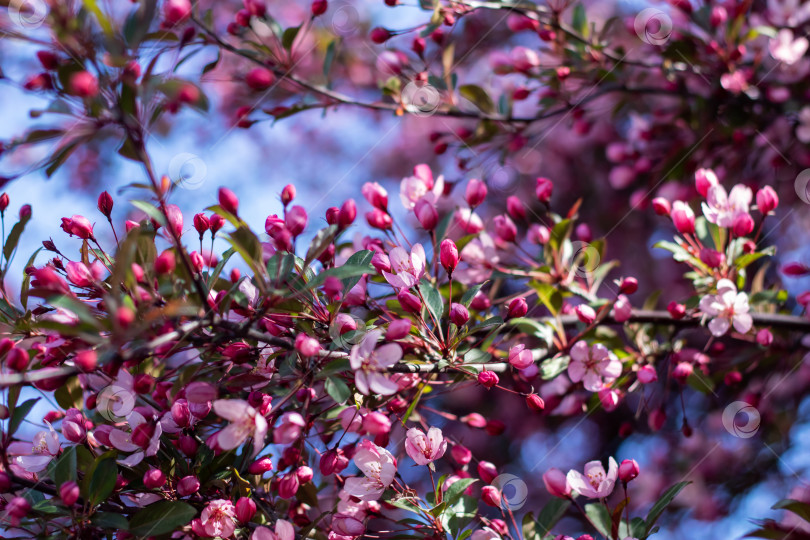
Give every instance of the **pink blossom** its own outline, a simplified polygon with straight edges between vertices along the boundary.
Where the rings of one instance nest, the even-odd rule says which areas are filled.
[[[73,284],[79,287],[86,287],[91,285],[94,281],[94,277],[89,268],[83,262],[77,261],[71,261],[66,264],[65,267],[69,281]]]
[[[388,198],[388,193],[379,183],[375,182],[374,183],[366,182],[362,187],[361,191],[364,198],[374,207],[387,212]]]
[[[705,318],[711,318],[708,327],[712,334],[717,337],[724,335],[732,325],[739,333],[746,333],[751,329],[753,322],[749,313],[748,295],[743,292],[738,292],[733,282],[727,279],[720,279],[717,284],[717,293],[713,295],[707,295],[700,300],[699,307]]]
[[[406,451],[411,458],[419,465],[427,465],[440,458],[444,455],[447,447],[447,442],[444,438],[440,429],[435,427],[431,427],[426,434],[417,428],[411,428],[407,431],[405,445]]]
[[[773,58],[788,65],[792,65],[801,60],[808,48],[808,40],[804,37],[795,37],[791,29],[783,28],[778,33],[776,37],[770,39],[769,44],[769,50]]]
[[[409,254],[401,247],[395,247],[389,253],[389,257],[392,273],[381,271],[388,283],[397,288],[410,288],[416,285],[424,274],[425,271],[426,259],[424,248],[421,244],[415,244]]]
[[[554,497],[565,498],[569,497],[571,492],[571,487],[568,482],[566,475],[563,472],[556,468],[551,468],[542,475],[543,482],[548,492]]]
[[[355,383],[359,391],[366,396],[372,393],[384,395],[393,395],[397,390],[397,385],[384,374],[383,370],[396,364],[402,357],[402,349],[397,343],[390,343],[377,347],[377,343],[382,337],[382,330],[373,330],[367,334],[359,344],[353,346],[350,353],[350,364],[355,373]]]
[[[748,214],[749,208],[753,195],[751,189],[742,185],[735,185],[729,195],[721,184],[717,184],[710,187],[707,194],[707,201],[702,204],[703,213],[708,221],[722,227],[732,227],[736,218],[743,214]]]
[[[279,426],[274,429],[274,442],[277,444],[290,444],[299,438],[306,425],[306,423],[302,415],[297,412],[292,411],[284,413],[281,417]]]
[[[508,360],[511,365],[517,369],[525,369],[534,363],[532,351],[526,348],[525,344],[519,344],[510,348],[508,356]]]
[[[614,304],[613,311],[613,316],[617,322],[625,322],[632,316],[632,306],[626,295],[623,294],[619,296]]]
[[[672,204],[672,208],[670,215],[677,230],[682,234],[693,234],[695,231],[695,215],[691,208],[684,201],[676,201]]]
[[[484,227],[483,221],[479,215],[475,214],[468,208],[459,208],[454,215],[454,219],[457,226],[466,234],[475,234],[481,232]]]
[[[53,428],[48,424],[49,430],[37,432],[33,438],[32,443],[18,442],[13,442],[8,445],[7,451],[8,455],[12,457],[10,465],[19,467],[29,473],[37,473],[43,471],[54,457],[60,452],[60,444],[58,435]]]
[[[229,500],[221,499],[211,501],[201,513],[200,522],[206,536],[215,537],[227,538],[233,535],[235,531],[235,520],[236,518],[234,505]]]
[[[272,531],[267,527],[261,526],[254,530],[250,537],[250,540],[294,540],[295,535],[293,525],[288,521],[280,519],[276,521],[274,531]]]
[[[609,461],[609,467],[606,473],[601,461],[592,461],[586,464],[584,470],[584,474],[574,470],[569,471],[566,477],[568,483],[574,491],[581,495],[589,498],[598,499],[604,498],[611,494],[615,486],[618,474],[618,466],[614,458],[610,456]]]
[[[414,167],[414,175],[409,177],[403,178],[400,184],[400,198],[404,207],[409,210],[414,209],[415,203],[424,198],[431,203],[436,203],[444,190],[444,181],[441,175],[434,181],[431,171],[427,165],[421,164]]]
[[[158,422],[152,431],[144,450],[143,446],[135,443],[132,439],[137,430],[146,428],[149,424],[146,418],[136,410],[134,410],[126,416],[128,426],[132,430],[128,432],[116,427],[110,431],[109,436],[110,442],[113,447],[124,452],[132,452],[129,456],[123,459],[119,460],[119,463],[131,467],[138,465],[146,455],[150,457],[156,455],[159,448],[160,440],[162,433],[162,425]]]
[[[603,344],[596,344],[590,347],[584,341],[579,341],[572,348],[570,352],[571,360],[568,366],[568,374],[571,380],[576,383],[582,381],[586,390],[597,392],[620,376],[622,368],[621,362]]]
[[[396,460],[391,453],[368,440],[364,439],[358,446],[353,459],[355,464],[365,476],[364,478],[353,477],[346,479],[344,490],[350,495],[365,501],[371,501],[378,500],[382,493],[393,481],[396,473],[397,465]]]
[[[218,435],[217,440],[219,447],[226,451],[236,448],[246,441],[248,437],[253,437],[253,456],[259,453],[265,442],[268,426],[266,419],[244,400],[238,399],[221,399],[213,402],[213,409],[216,414],[230,422]]]

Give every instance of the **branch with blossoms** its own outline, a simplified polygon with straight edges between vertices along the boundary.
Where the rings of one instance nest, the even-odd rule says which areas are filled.
[[[290,184],[281,191],[279,213],[268,216],[259,234],[240,217],[238,195],[221,187],[217,203],[193,217],[190,229],[180,209],[169,203],[174,186],[165,178],[151,183],[152,202],[135,202],[145,219],[127,222],[112,250],[99,243],[91,219],[79,215],[61,219],[64,232],[82,241],[76,258],[50,239],[42,245],[53,258],[28,267],[19,297],[41,299],[34,309],[15,306],[5,318],[0,384],[9,390],[3,446],[6,525],[33,535],[101,533],[112,528],[134,536],[289,538],[318,529],[335,538],[393,534],[406,524],[423,534],[470,534],[477,539],[520,537],[528,527],[543,539],[571,507],[604,538],[648,538],[661,514],[688,482],[676,483],[645,518],[629,516],[627,484],[639,473],[635,462],[588,463],[583,473],[547,471],[543,479],[557,501],[518,522],[496,466],[483,460],[471,471],[472,454],[455,434],[458,429],[483,429],[497,435],[505,427],[472,412],[464,416],[435,411],[435,396],[468,389],[518,396],[534,414],[612,412],[637,394],[654,430],[665,422],[664,400],[689,388],[708,393],[719,383],[734,387],[756,372],[758,362],[737,366],[712,365],[706,352],[715,343],[783,353],[786,367],[796,357],[794,333],[808,329],[808,319],[777,312],[784,302],[777,281],[766,291],[764,277],[749,278],[774,249],[757,241],[762,223],[779,201],[770,187],[754,193],[738,185],[729,195],[710,170],[698,171],[696,188],[707,197],[699,219],[686,203],[655,200],[655,210],[670,217],[680,236],[660,245],[687,267],[696,295],[663,311],[634,310],[630,298],[639,288],[636,277],[607,278],[617,265],[604,260],[605,240],[588,238],[574,207],[562,215],[551,211],[554,182],[542,177],[535,182],[540,214],[513,196],[488,231],[478,210],[488,197],[487,186],[474,178],[455,196],[425,164],[401,181],[399,199],[423,240],[417,242],[389,210],[389,193],[377,183],[365,184],[366,222],[378,234],[347,241],[359,209],[352,198],[326,211],[325,224],[305,249],[296,249],[311,220]],[[44,394],[58,405],[30,443],[16,433],[40,397],[20,397]],[[429,483],[405,479],[401,463],[408,458],[426,468]],[[206,237],[223,239],[230,247],[220,255],[203,249]],[[99,196],[99,210],[114,230],[111,195]],[[619,480],[625,488],[615,507],[607,502]],[[235,257],[250,273],[223,269]],[[448,421],[441,429],[428,420],[436,414]],[[600,501],[581,506],[580,497]]]

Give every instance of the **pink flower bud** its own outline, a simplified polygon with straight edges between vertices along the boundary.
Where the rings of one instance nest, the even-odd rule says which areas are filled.
[[[31,507],[29,502],[23,497],[15,496],[7,504],[5,508],[5,513],[9,516],[18,520],[25,518],[30,511]]]
[[[627,483],[634,479],[638,476],[640,472],[640,468],[638,464],[635,460],[626,460],[628,459],[622,461],[619,467],[618,472],[619,479],[624,483]]]
[[[188,435],[181,435],[178,440],[178,449],[184,454],[188,457],[192,457],[196,455],[199,445],[196,440],[192,437]]]
[[[660,408],[654,410],[650,412],[648,419],[648,424],[651,430],[656,431],[660,431],[663,427],[666,422],[667,417],[665,411]]]
[[[80,71],[75,73],[70,77],[69,86],[69,90],[71,94],[82,98],[90,98],[94,97],[98,94],[99,88],[98,81],[94,75],[86,71]]]
[[[462,466],[466,465],[471,462],[472,456],[471,451],[467,448],[459,444],[457,444],[452,447],[451,451],[451,455],[456,462]]]
[[[386,230],[391,228],[393,224],[393,221],[390,215],[379,209],[375,209],[366,213],[366,220],[371,227],[382,230]]]
[[[579,320],[583,323],[589,325],[593,323],[596,317],[596,313],[593,308],[587,305],[579,305],[575,308],[575,312]]]
[[[288,184],[282,189],[281,196],[281,201],[284,206],[287,206],[295,198],[296,194],[296,189],[294,185]]]
[[[517,234],[517,228],[513,221],[507,215],[498,215],[493,219],[495,232],[500,240],[510,243],[515,242]]]
[[[302,466],[297,468],[295,472],[301,484],[305,484],[311,481],[314,476],[314,472],[310,467],[306,466]]]
[[[218,191],[218,197],[219,205],[226,211],[232,214],[236,215],[238,212],[239,201],[237,196],[229,189],[225,187],[220,187]]]
[[[485,418],[481,414],[477,413],[471,413],[461,418],[464,423],[468,424],[470,427],[479,428],[485,428],[487,423]]]
[[[500,507],[501,501],[501,492],[494,486],[489,485],[483,487],[481,495],[482,501],[486,504],[490,506],[496,507]]]
[[[166,213],[168,217],[168,224],[172,232],[177,236],[181,236],[183,228],[183,215],[178,205],[170,204],[166,206]]]
[[[526,402],[528,407],[532,410],[537,411],[541,411],[545,408],[545,404],[543,399],[539,395],[535,394],[530,394],[526,396]]]
[[[718,251],[704,247],[700,251],[699,256],[700,260],[710,268],[718,268],[722,266],[725,262],[725,255]]]
[[[381,251],[375,251],[371,261],[372,266],[376,269],[378,273],[387,272],[391,272],[391,266],[389,257]]]
[[[155,259],[154,266],[155,272],[159,275],[165,275],[174,272],[176,265],[176,260],[175,255],[171,250],[166,250]]]
[[[520,318],[525,316],[528,312],[528,305],[524,297],[520,297],[512,300],[509,305],[507,315],[507,319]]]
[[[766,215],[773,211],[779,205],[779,197],[771,186],[765,186],[756,192],[756,200],[759,211],[764,215]]]
[[[670,215],[677,230],[682,234],[693,234],[695,231],[695,215],[691,208],[684,201],[675,201],[671,210]]]
[[[191,264],[195,273],[201,273],[204,267],[205,262],[203,256],[199,253],[197,251],[193,251],[189,256]]]
[[[756,339],[758,344],[764,347],[769,347],[773,342],[773,336],[769,329],[763,328],[758,331],[756,335]]]
[[[235,506],[235,511],[237,520],[242,523],[249,523],[255,514],[257,509],[256,504],[253,500],[247,497],[239,497]]]
[[[97,353],[93,350],[83,350],[78,352],[74,358],[74,364],[81,370],[85,372],[93,371],[97,366]]]
[[[61,228],[71,236],[76,236],[82,239],[94,239],[93,227],[87,218],[79,215],[75,215],[70,218],[62,218]]]
[[[337,221],[338,227],[343,230],[354,222],[357,213],[355,201],[352,199],[347,199],[343,204],[338,212]]]
[[[553,188],[553,184],[550,179],[541,177],[536,179],[536,186],[535,191],[537,199],[542,203],[548,203],[552,195]]]
[[[173,26],[186,21],[191,15],[192,7],[189,0],[167,0],[163,5],[163,16],[165,23],[169,26]]]
[[[556,468],[551,468],[544,473],[542,479],[547,490],[552,496],[560,498],[567,498],[570,496],[572,489],[568,484],[566,474]]]
[[[747,212],[736,216],[733,223],[733,231],[735,236],[742,237],[751,233],[754,229],[755,224],[753,218]]]
[[[414,205],[414,213],[421,226],[427,231],[431,231],[435,229],[438,223],[438,214],[434,205],[425,199],[421,199]]]
[[[478,475],[484,483],[488,484],[492,482],[498,475],[498,471],[494,464],[490,462],[486,461],[479,461],[477,468]]]
[[[681,384],[685,384],[688,378],[694,371],[694,366],[689,362],[678,362],[675,366],[672,372],[673,378]]]
[[[371,412],[364,417],[362,421],[362,426],[365,431],[372,435],[377,435],[388,434],[391,429],[391,422],[387,416],[379,412]]]
[[[657,371],[655,369],[652,365],[647,364],[642,366],[638,369],[637,376],[638,380],[643,384],[648,384],[657,381],[658,379]]]
[[[106,190],[100,194],[98,198],[97,205],[99,210],[105,217],[110,218],[112,211],[114,203],[112,197]]]
[[[602,388],[597,394],[601,404],[605,411],[610,412],[614,411],[618,406],[620,402],[621,396],[617,390],[610,388]]]
[[[620,288],[620,293],[625,294],[632,294],[636,292],[638,288],[638,282],[636,278],[632,277],[626,277],[621,281]]]
[[[245,77],[245,82],[249,88],[255,91],[261,91],[266,90],[274,84],[276,78],[273,72],[267,68],[257,67],[249,71]]]
[[[673,319],[680,319],[684,317],[686,312],[686,307],[682,304],[673,301],[668,304],[667,309]]]
[[[225,224],[225,218],[217,214],[214,214],[209,217],[210,223],[210,230],[214,236]]]
[[[617,299],[613,308],[613,316],[616,321],[622,323],[630,319],[632,315],[632,306],[626,296],[622,294]]]
[[[30,360],[29,353],[23,349],[15,347],[8,352],[5,362],[7,367],[13,371],[21,372],[25,371],[28,366]]]
[[[476,179],[471,179],[466,186],[465,199],[470,206],[470,207],[475,208],[484,202],[488,192],[486,184],[480,180]]]
[[[711,26],[715,28],[720,26],[725,23],[728,17],[728,13],[724,6],[714,6],[711,11],[709,21]]]
[[[278,485],[278,492],[280,497],[284,499],[290,499],[294,497],[299,489],[300,483],[298,477],[293,471],[284,475]]]
[[[328,7],[328,0],[313,0],[311,7],[311,12],[314,17],[320,16],[327,11]]]
[[[784,265],[781,269],[782,273],[787,276],[794,277],[804,276],[805,275],[810,274],[810,267],[798,262],[792,262]]]
[[[179,481],[177,485],[177,491],[180,496],[185,497],[197,493],[200,487],[200,483],[196,476],[186,476]]]
[[[262,457],[251,464],[248,468],[248,473],[256,475],[262,475],[267,472],[271,471],[273,467],[272,461],[270,457]]]
[[[421,313],[422,304],[421,300],[416,296],[408,291],[409,290],[402,288],[397,295],[397,299],[404,310],[411,313]]]
[[[592,241],[593,237],[590,227],[584,223],[580,223],[575,229],[575,234],[578,240],[586,243],[590,243]]]
[[[457,303],[452,303],[450,310],[450,319],[455,325],[459,327],[464,326],[469,320],[470,316],[469,312],[465,306]]]
[[[77,502],[80,492],[79,487],[75,481],[66,481],[59,487],[59,495],[65,505],[71,507]]]
[[[0,197],[0,212],[4,212],[7,208],[9,204],[10,200],[8,194],[4,192]]]
[[[454,241],[450,239],[444,239],[440,245],[440,260],[442,265],[449,275],[452,275],[459,262],[459,253]]]
[[[671,210],[671,206],[670,202],[666,199],[661,197],[657,197],[652,200],[652,205],[654,212],[658,215],[665,216],[670,214]]]
[[[411,332],[412,324],[409,319],[398,319],[391,322],[385,335],[386,341],[391,341],[401,339],[407,336]]]
[[[143,480],[144,485],[149,489],[156,489],[162,487],[166,482],[166,478],[164,473],[159,469],[152,468],[147,471],[144,475]]]
[[[521,370],[526,368],[533,364],[533,355],[530,349],[527,349],[524,344],[519,344],[510,348],[508,355],[508,363],[517,369]]]
[[[519,197],[515,196],[511,196],[507,198],[506,205],[508,214],[515,220],[524,220],[526,217],[526,209],[523,203]]]
[[[286,227],[294,237],[300,235],[305,230],[308,220],[307,212],[303,207],[296,205],[287,211],[286,216]]]
[[[389,30],[382,27],[376,27],[372,29],[370,34],[370,38],[373,42],[377,44],[381,44],[385,42],[392,37],[393,34]]]
[[[718,179],[715,173],[710,169],[698,169],[695,174],[695,186],[698,192],[704,197],[706,197],[709,190],[712,186],[718,184]]]
[[[529,242],[539,245],[543,245],[547,244],[550,239],[550,231],[547,226],[536,224],[532,224],[529,228],[527,235],[527,238]]]
[[[368,182],[362,186],[361,192],[364,198],[375,208],[387,212],[388,198],[388,193],[379,183],[375,182],[374,183]]]
[[[296,337],[295,344],[296,350],[302,355],[306,357],[316,356],[321,349],[319,342],[314,338],[300,332]]]
[[[725,375],[724,379],[724,383],[728,386],[736,386],[742,382],[742,374],[738,371],[731,371]]]
[[[491,302],[489,298],[482,291],[478,291],[470,303],[470,307],[478,311],[485,311],[491,307]]]
[[[499,380],[498,376],[495,372],[491,371],[483,370],[478,375],[478,382],[483,386],[488,389],[489,389],[498,384]]]

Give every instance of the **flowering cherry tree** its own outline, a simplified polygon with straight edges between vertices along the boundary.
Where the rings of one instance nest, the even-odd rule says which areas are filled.
[[[734,461],[716,438],[759,439],[780,460],[771,443],[798,420],[798,402],[805,396],[809,293],[789,294],[810,270],[804,259],[778,260],[779,225],[794,212],[806,214],[808,176],[790,169],[807,162],[806,74],[806,6],[708,4],[698,9],[686,0],[633,15],[621,29],[621,18],[590,18],[591,3],[419,0],[419,24],[405,28],[372,27],[357,6],[317,0],[305,5],[247,0],[240,4],[142,0],[118,7],[85,2],[8,2],[6,38],[37,48],[38,70],[21,81],[21,88],[51,101],[30,116],[52,120],[51,128],[33,127],[0,148],[14,159],[44,141],[59,141],[35,166],[50,176],[76,156],[116,141],[119,157],[137,163],[143,177],[129,187],[127,199],[101,191],[97,214],[51,218],[63,233],[30,250],[20,239],[36,208],[0,195],[3,230],[0,365],[3,431],[0,440],[0,525],[10,538],[207,538],[260,540],[390,538],[641,540],[672,524],[671,512],[708,510]],[[221,110],[238,129],[256,129],[261,122],[350,107],[427,124],[432,156],[453,155],[453,165],[417,159],[397,170],[399,199],[380,181],[359,182],[362,200],[328,192],[331,207],[315,216],[291,183],[262,190],[268,217],[256,223],[243,210],[248,188],[219,185],[216,196],[190,213],[181,209],[185,181],[157,168],[149,149],[150,131],[187,107],[211,115],[207,75],[228,74],[240,88],[221,92]],[[662,231],[652,247],[679,286],[652,294],[661,279],[648,267],[634,269],[632,241],[609,251],[606,237],[625,220],[619,212],[602,238],[595,237],[583,193],[605,189]],[[589,143],[601,152],[605,181],[559,182],[534,152],[558,121],[581,138],[600,128],[605,106],[614,110],[611,133]],[[775,504],[791,516],[752,524],[752,537],[791,538],[810,535],[810,497],[798,492]],[[585,456],[564,472],[527,448],[557,436],[552,452],[593,415],[605,435],[577,439]],[[651,466],[640,443],[626,460],[620,443],[638,436],[681,458]],[[483,164],[496,162],[520,172],[511,196]],[[191,77],[180,67],[191,55],[214,51],[215,58]],[[692,476],[717,450],[725,461],[701,477]],[[21,252],[27,258],[17,291],[11,261]],[[748,488],[762,478],[738,478],[730,490]],[[720,123],[704,133],[700,122],[717,113]],[[358,15],[348,33],[335,16]],[[784,171],[796,178],[789,185],[768,179]],[[124,220],[113,211],[131,205]],[[773,421],[760,425],[760,408]]]

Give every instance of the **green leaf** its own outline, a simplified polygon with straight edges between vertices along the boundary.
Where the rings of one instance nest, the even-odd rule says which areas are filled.
[[[486,280],[484,283],[476,284],[469,288],[463,295],[460,303],[466,307],[469,308],[472,301],[475,296],[481,289],[486,283]]]
[[[681,490],[689,484],[689,481],[684,481],[676,484],[667,489],[650,510],[646,518],[646,529],[645,533],[649,534],[655,523],[666,508],[671,503]]]
[[[290,50],[300,30],[300,26],[296,27],[291,27],[286,29],[283,34],[282,39],[282,44],[285,49]]]
[[[14,225],[9,233],[3,248],[3,254],[6,260],[9,261],[11,256],[18,245],[21,234],[22,234],[27,223],[30,219],[30,214]]]
[[[563,298],[560,292],[553,285],[535,281],[529,284],[536,290],[540,301],[549,311],[553,316],[560,312],[563,302]]]
[[[116,483],[118,472],[118,468],[114,458],[104,454],[96,459],[91,469],[87,471],[83,482],[84,486],[84,492],[89,503],[94,506],[107,499],[114,489]]]
[[[470,84],[460,86],[458,90],[460,95],[471,102],[480,110],[486,113],[492,113],[496,110],[494,104],[491,98],[487,92],[479,86]]]
[[[334,60],[336,52],[336,45],[337,41],[333,39],[329,44],[326,51],[325,56],[323,68],[323,75],[328,78],[331,67]]]
[[[326,392],[338,403],[343,404],[352,396],[352,391],[344,381],[335,377],[331,377],[326,379],[324,384]]]
[[[441,296],[438,290],[427,281],[423,279],[419,284],[419,289],[429,311],[432,315],[437,325],[441,323],[442,317],[444,307]]]
[[[585,38],[588,34],[587,18],[585,9],[582,4],[578,4],[574,9],[572,20],[572,27]]]
[[[134,536],[141,537],[156,536],[169,533],[187,524],[193,519],[197,512],[194,507],[184,502],[176,501],[159,501],[148,506],[134,515],[130,521],[129,530]]]
[[[454,505],[464,493],[468,487],[477,481],[477,479],[469,478],[464,478],[458,480],[449,486],[444,494],[443,501],[449,506]]]
[[[152,204],[148,202],[139,200],[134,200],[130,203],[143,212],[149,217],[161,225],[165,227],[166,223],[164,216],[159,209]]]
[[[551,343],[553,338],[553,328],[534,319],[522,318],[509,319],[508,324],[515,326],[521,331],[544,341],[547,345]]]
[[[97,512],[91,519],[91,523],[100,528],[125,531],[129,529],[129,523],[125,516],[111,512]]]
[[[331,225],[317,232],[310,245],[305,258],[305,265],[307,265],[321,255],[335,239],[338,231],[337,225]]]
[[[608,509],[603,504],[597,503],[594,503],[585,505],[585,514],[600,534],[608,538],[610,537],[611,527],[611,518]]]
[[[52,461],[49,470],[51,478],[57,487],[61,486],[64,482],[77,480],[77,455],[75,446],[68,446],[57,460]]]
[[[10,437],[15,433],[25,418],[30,412],[34,406],[39,400],[41,398],[31,398],[20,404],[14,407],[13,407],[8,425],[7,436]]]
[[[787,510],[797,515],[806,522],[810,522],[810,504],[796,500],[788,499],[782,499],[772,506],[772,509],[777,510]]]
[[[539,529],[539,533],[544,536],[551,533],[552,529],[563,516],[571,504],[569,500],[553,497],[542,509],[537,518],[537,525]]]
[[[540,365],[541,377],[545,380],[549,380],[554,378],[566,370],[570,361],[570,357],[567,355],[562,355],[545,360]]]

